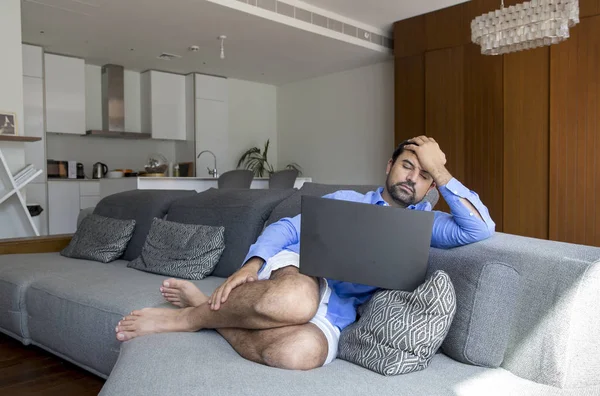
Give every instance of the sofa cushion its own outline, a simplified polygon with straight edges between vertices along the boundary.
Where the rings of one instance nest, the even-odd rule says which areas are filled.
[[[25,294],[31,284],[35,281],[53,274],[73,271],[79,268],[89,266],[99,266],[97,262],[82,260],[75,260],[61,256],[59,253],[42,253],[38,254],[26,254],[0,255],[0,331],[20,340],[26,344],[30,343],[30,336],[28,328],[28,315],[25,300]]]
[[[121,318],[133,310],[145,307],[173,307],[161,297],[159,288],[165,277],[127,268],[127,261],[119,260],[105,265],[79,260],[66,259],[75,262],[90,263],[77,269],[49,275],[33,282],[26,293],[26,302],[30,335],[33,343],[60,355],[97,374],[106,377],[110,372],[118,357],[121,344],[115,337],[115,326]],[[209,294],[224,281],[219,278],[209,277],[203,280],[193,281],[205,294]]]
[[[213,188],[188,198],[183,198],[174,202],[168,213],[168,220],[188,224],[198,224],[225,227],[225,249],[213,273],[214,276],[223,277],[228,277],[241,267],[251,245],[256,241],[262,230],[266,220],[275,206],[292,194],[295,190],[226,189],[218,190]]]
[[[135,226],[135,220],[121,220],[92,214],[84,218],[70,242],[68,246],[61,251],[61,255],[72,258],[91,260],[106,263],[113,261],[122,256],[132,236]]]
[[[198,280],[203,279],[213,271],[225,247],[224,242],[224,227],[217,227],[201,225],[184,224],[155,218],[153,222],[140,256],[129,263],[128,267],[152,273],[187,279]]]
[[[196,394],[216,396],[242,395],[253,396],[271,395],[286,396],[327,395],[426,396],[588,396],[596,395],[599,388],[577,389],[573,392],[568,392],[522,379],[503,369],[489,369],[460,363],[442,354],[436,354],[427,369],[407,375],[385,377],[354,364],[338,359],[324,367],[307,371],[280,370],[252,362],[239,356],[222,336],[211,330],[204,330],[199,332],[160,334],[137,338],[122,345],[120,358],[101,392],[100,396],[114,396],[118,395],[137,396],[154,395],[159,389],[161,394],[171,395],[189,395]]]
[[[521,290],[521,278],[519,274],[512,266],[498,262],[490,262],[475,266],[461,266],[457,268],[446,269],[450,276],[457,290],[457,312],[447,337],[442,345],[443,352],[460,362],[487,367],[499,367],[503,360],[514,321],[516,304]]]
[[[442,271],[437,271],[413,292],[394,290],[383,290],[376,292],[372,298],[359,309],[359,320],[345,329],[340,336],[338,357],[357,364],[386,376],[404,374],[425,369],[442,343],[449,329],[456,311],[456,295],[449,276]]]
[[[152,223],[153,218],[163,218],[167,212],[172,202],[176,199],[189,196],[196,195],[196,191],[178,190],[132,190],[107,196],[101,200],[95,208],[93,213],[99,215],[112,218],[126,220],[136,220],[136,226],[132,237],[123,256],[124,260],[131,261],[139,256]]]
[[[303,195],[314,196],[322,196],[342,190],[349,190],[358,192],[362,194],[378,189],[381,186],[373,185],[346,185],[324,184],[308,182],[303,184],[301,188],[292,195],[275,207],[266,223],[267,226],[285,217],[293,217],[301,213],[301,198]],[[423,200],[430,202],[433,208],[437,203],[439,196],[437,189],[432,189]]]

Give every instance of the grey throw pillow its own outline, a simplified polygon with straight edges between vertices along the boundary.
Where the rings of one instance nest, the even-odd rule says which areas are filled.
[[[454,288],[448,275],[442,271],[437,271],[412,293],[403,291],[387,290],[378,291],[368,302],[359,308],[360,319],[342,331],[339,346],[338,357],[354,363],[386,376],[403,374],[421,370],[427,367],[431,359],[441,345],[451,325],[456,309],[456,298]]]
[[[67,247],[62,250],[60,254],[66,257],[91,260],[106,263],[116,260],[123,255],[133,234],[136,222],[133,220],[124,220],[114,219],[93,214],[90,214],[83,219],[72,239]]]
[[[140,257],[130,262],[127,267],[157,274],[193,280],[201,280],[211,274],[219,260],[225,248],[224,237],[225,228],[221,226],[214,226],[183,224],[154,218]]]

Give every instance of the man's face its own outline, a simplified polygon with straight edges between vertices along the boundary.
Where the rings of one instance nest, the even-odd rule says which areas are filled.
[[[388,193],[397,204],[404,207],[420,202],[425,196],[430,188],[434,187],[432,176],[427,172],[422,170],[416,155],[411,151],[406,150],[399,156],[393,165],[390,159],[388,163],[387,170],[386,188]]]

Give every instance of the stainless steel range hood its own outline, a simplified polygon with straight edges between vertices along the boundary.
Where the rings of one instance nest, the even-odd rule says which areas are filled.
[[[129,132],[125,131],[124,84],[124,70],[123,66],[108,64],[102,67],[102,80],[101,84],[102,98],[102,130],[87,130],[85,135],[92,136],[133,139],[151,139],[151,133]]]

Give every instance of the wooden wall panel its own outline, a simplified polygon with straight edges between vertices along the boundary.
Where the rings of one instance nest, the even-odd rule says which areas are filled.
[[[600,15],[600,0],[579,0],[580,10],[580,18],[583,18],[593,16]]]
[[[464,135],[464,51],[462,46],[453,48],[428,52],[425,57],[425,68],[426,72],[425,83],[425,130],[427,136],[435,138],[446,155],[447,159],[446,167],[459,180],[465,179]],[[449,212],[449,207],[442,198],[436,209]]]
[[[466,9],[469,3],[463,3],[457,5],[430,13],[425,14],[425,32],[428,51],[459,46],[471,42],[470,20],[467,20],[468,16]]]
[[[479,194],[483,202],[488,208],[495,223],[497,231],[503,231],[503,77],[503,64],[502,57],[480,55],[480,47],[470,44],[465,46],[465,99],[464,103],[465,125],[465,185]]]
[[[396,22],[394,25],[394,54],[396,58],[412,56],[421,54],[426,51],[425,20],[424,16],[423,15]]]
[[[582,19],[580,25],[571,30],[571,38],[564,43],[551,47],[550,100],[550,211],[549,235],[551,239],[583,244],[600,246],[600,209],[598,205],[600,198],[600,161],[597,156],[600,151],[600,16]]]
[[[396,145],[405,140],[412,137],[421,135],[425,133],[425,79],[424,58],[423,54],[418,56],[399,59],[395,60],[395,143]]]
[[[548,239],[549,160],[549,47],[544,47],[533,50],[504,55],[504,185],[503,189],[504,209],[503,231],[508,233],[544,239]]]

